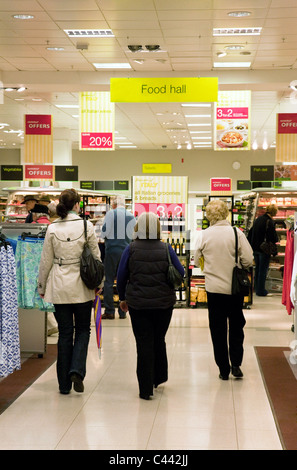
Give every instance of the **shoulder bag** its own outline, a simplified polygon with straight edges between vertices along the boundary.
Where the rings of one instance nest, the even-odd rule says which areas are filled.
[[[265,237],[263,242],[261,243],[260,248],[262,252],[269,256],[276,256],[277,252],[277,248],[276,244],[270,241],[267,241],[267,230],[269,222],[269,220],[267,220],[265,232]]]
[[[104,267],[103,263],[94,257],[89,246],[87,239],[87,224],[84,218],[84,230],[85,242],[82,254],[80,260],[80,275],[85,285],[90,289],[95,289],[100,286],[104,276]]]
[[[240,268],[238,265],[238,236],[237,231],[235,227],[233,227],[234,232],[235,236],[235,261],[236,265],[233,269],[232,280],[232,295],[239,295],[248,296],[250,291],[251,286],[251,282],[249,277],[248,272],[245,268]]]
[[[179,289],[181,286],[183,281],[183,277],[175,267],[172,263],[171,257],[169,251],[168,244],[166,244],[166,249],[168,258],[169,266],[168,265],[167,279],[169,286],[173,288],[174,289]]]

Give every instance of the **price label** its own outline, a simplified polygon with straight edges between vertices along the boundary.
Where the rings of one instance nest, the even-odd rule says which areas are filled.
[[[112,150],[113,148],[113,134],[108,132],[104,132],[106,133],[81,133],[81,148],[84,149],[88,149],[97,150],[101,149],[108,150]]]

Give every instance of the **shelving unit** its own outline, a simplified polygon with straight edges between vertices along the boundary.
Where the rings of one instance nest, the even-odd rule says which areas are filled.
[[[252,226],[255,219],[264,213],[268,205],[275,204],[278,208],[278,213],[273,219],[279,239],[277,255],[271,259],[266,284],[266,289],[271,293],[281,293],[283,286],[283,273],[287,234],[287,229],[286,220],[290,218],[290,217],[294,219],[295,212],[297,211],[297,192],[279,189],[272,190],[266,189],[258,189],[260,190],[255,190],[242,196],[242,202],[246,205],[247,211],[246,234]]]

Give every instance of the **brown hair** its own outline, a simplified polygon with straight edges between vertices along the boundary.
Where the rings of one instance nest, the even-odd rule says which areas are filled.
[[[67,216],[68,212],[72,210],[75,204],[80,202],[80,197],[76,190],[72,188],[71,189],[67,189],[62,192],[59,197],[59,202],[56,208],[56,211],[57,215],[63,219]]]

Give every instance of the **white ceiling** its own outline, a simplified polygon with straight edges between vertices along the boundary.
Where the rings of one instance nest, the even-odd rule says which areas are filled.
[[[23,140],[20,132],[24,127],[24,114],[52,114],[55,131],[61,133],[67,128],[74,148],[78,148],[79,135],[77,109],[60,110],[56,104],[78,104],[78,91],[108,90],[110,76],[143,77],[184,76],[218,76],[220,89],[252,89],[252,131],[257,133],[260,142],[266,132],[269,144],[275,140],[276,112],[297,112],[297,99],[288,84],[297,77],[297,0],[192,0],[71,0],[0,0],[0,78],[4,86],[26,86],[25,93],[5,92],[0,109],[0,122],[10,125],[0,130],[0,147],[19,148]],[[116,124],[117,136],[136,145],[138,149],[177,148],[177,143],[191,142],[188,124],[194,122],[194,118],[187,118],[181,105],[177,103],[158,104],[118,103],[116,107]],[[228,28],[262,27],[260,36],[213,37],[213,28]],[[103,38],[69,38],[63,29],[91,29],[111,29],[115,37]],[[128,71],[99,71],[94,68],[93,62],[128,62],[132,68]],[[214,70],[213,61],[252,62],[249,70],[232,69]],[[218,59],[217,53],[225,50],[226,45],[243,45],[242,51],[230,52],[224,57]],[[236,11],[250,11],[250,16],[241,18],[231,17],[227,14]],[[32,14],[34,19],[26,20],[14,19],[13,14]],[[128,45],[142,45],[144,50],[134,53],[129,50]],[[159,52],[149,52],[144,46],[155,44],[160,46]],[[47,47],[63,47],[63,51],[49,51]],[[186,114],[197,113],[188,109]],[[140,65],[135,60],[144,61]]]

